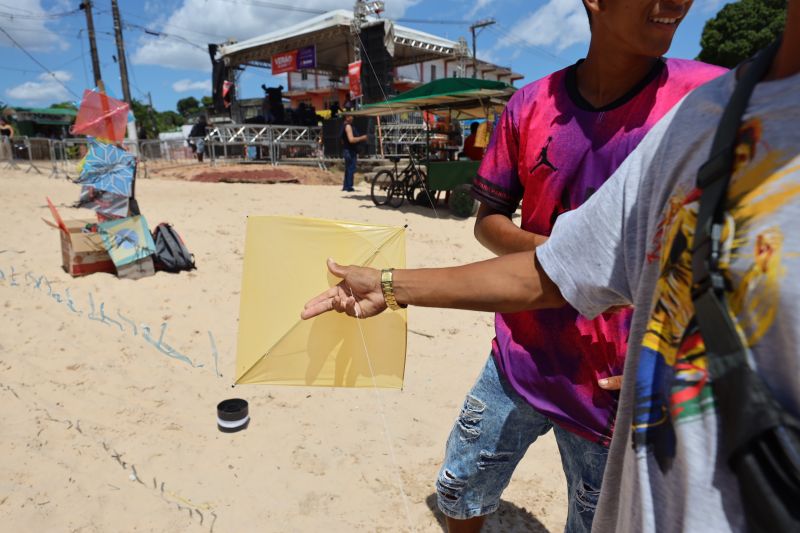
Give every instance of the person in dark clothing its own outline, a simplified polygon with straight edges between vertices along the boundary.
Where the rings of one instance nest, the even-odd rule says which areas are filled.
[[[342,190],[348,192],[354,192],[354,176],[357,164],[357,145],[366,142],[368,138],[367,135],[357,135],[352,124],[353,120],[353,115],[345,115],[344,120],[344,126],[341,135],[343,147],[343,154],[345,162],[345,170],[344,181]]]
[[[14,128],[2,118],[0,118],[0,136],[12,138],[14,137]]]
[[[15,132],[13,127],[2,118],[0,118],[0,160],[8,160],[13,159],[13,153],[12,144],[10,140],[13,139]]]
[[[188,142],[199,162],[203,162],[205,147],[205,139],[207,132],[207,123],[205,115],[201,115],[198,120],[192,128],[190,132]]]

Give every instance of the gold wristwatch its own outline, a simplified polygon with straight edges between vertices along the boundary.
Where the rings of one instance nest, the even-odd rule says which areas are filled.
[[[388,307],[393,310],[398,310],[408,306],[398,304],[393,289],[393,269],[391,268],[381,270],[381,285],[383,296]]]

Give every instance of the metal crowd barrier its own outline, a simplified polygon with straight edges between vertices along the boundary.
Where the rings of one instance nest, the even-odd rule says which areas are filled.
[[[325,169],[325,163],[320,126],[249,125],[219,125],[212,128],[204,140],[206,154],[211,165],[246,162],[268,162],[275,166],[282,164],[296,164],[315,165]],[[88,151],[88,140],[84,138],[47,139],[23,136],[14,138],[0,137],[0,168],[33,171],[41,174],[40,166],[51,165],[50,177],[76,179],[79,172],[79,164]],[[171,167],[189,165],[197,162],[196,155],[188,141],[196,143],[199,139],[171,139],[167,140],[124,140],[122,146],[139,158],[138,177],[148,178],[149,171]]]
[[[206,138],[212,164],[234,161],[268,161],[273,165],[286,164],[314,164],[324,168],[321,140],[322,128],[317,126],[305,126],[235,124],[215,125]]]
[[[7,137],[2,137],[2,148],[0,148],[0,161],[2,161],[4,169],[12,169],[21,170],[25,167],[25,174],[33,170],[40,175],[42,172],[33,161],[37,160],[44,160],[46,161],[51,159],[49,139],[34,139],[24,136],[11,138]]]

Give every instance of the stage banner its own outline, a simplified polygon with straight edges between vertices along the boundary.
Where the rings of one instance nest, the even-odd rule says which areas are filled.
[[[294,71],[296,70],[298,50],[294,50],[280,54],[272,55],[272,74],[275,75]]]
[[[362,96],[361,77],[361,73],[362,61],[356,61],[348,65],[349,90],[351,98],[358,98]]]
[[[272,56],[272,74],[274,75],[307,69],[312,69],[316,68],[316,49],[314,44],[309,46]]]
[[[296,66],[297,70],[312,69],[316,68],[316,49],[314,44],[300,49],[297,52]]]

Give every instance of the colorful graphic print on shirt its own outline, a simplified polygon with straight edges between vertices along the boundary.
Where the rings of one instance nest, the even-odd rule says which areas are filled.
[[[663,469],[674,456],[676,440],[673,425],[696,418],[715,406],[707,370],[705,348],[696,323],[691,295],[691,252],[701,191],[697,188],[678,192],[669,200],[647,256],[647,262],[660,261],[660,274],[650,318],[645,334],[637,372],[633,436],[635,445],[651,447]],[[778,152],[768,151],[757,161],[756,152],[768,148],[760,143],[761,125],[756,118],[741,127],[737,149],[734,174],[728,194],[728,209],[722,236],[723,252],[720,264],[729,286],[728,304],[740,331],[749,347],[754,346],[770,328],[775,319],[783,273],[783,233],[780,227],[767,225],[769,215],[800,196],[800,185],[786,177],[800,170],[800,156],[790,160]]]

